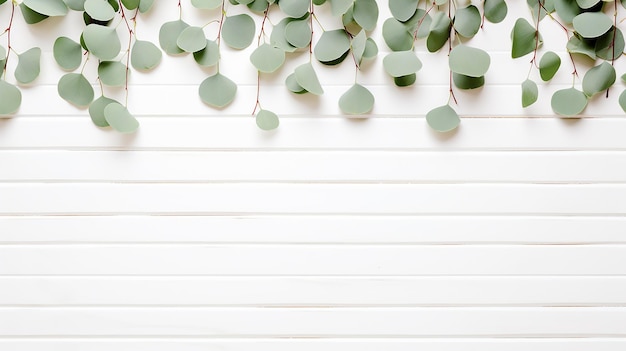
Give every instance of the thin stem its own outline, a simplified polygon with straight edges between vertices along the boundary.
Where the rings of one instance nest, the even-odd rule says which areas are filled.
[[[129,91],[128,87],[129,83],[129,76],[130,54],[134,32],[135,31],[131,27],[120,0],[120,8],[121,16],[127,28],[129,34],[128,45],[126,52],[126,59],[125,82],[125,106],[128,107]],[[136,13],[132,20],[134,23],[133,27],[137,26],[136,25]]]
[[[8,27],[5,30],[3,34],[6,33],[7,35],[7,54],[5,58],[4,66],[2,68],[2,73],[0,76],[0,78],[6,79],[6,72],[8,64],[10,53],[12,51],[11,40],[11,30],[12,28],[16,5],[14,1],[12,1],[12,7],[11,14]]]
[[[310,5],[310,14],[309,18],[311,31],[311,35],[309,45],[309,58],[310,62],[312,61],[313,51],[313,44],[314,32],[313,19],[315,15],[313,1],[311,0]]]
[[[179,16],[179,20],[182,20],[182,7],[181,0],[179,0],[178,3]]]
[[[218,51],[221,53],[221,36],[222,30],[225,14],[225,1],[227,0],[222,0],[220,13],[221,11],[221,17],[219,21],[219,26],[216,41],[218,45]],[[220,70],[221,54],[220,57],[218,60],[216,67],[216,71],[219,73]]]
[[[256,113],[257,109],[259,109],[261,108],[260,99],[260,83],[261,75],[260,71],[257,71],[257,85],[256,100],[254,108],[252,112],[253,117]]]
[[[457,106],[458,102],[454,93],[453,86],[453,73],[451,69],[449,71],[449,95],[448,104],[450,103],[450,99],[452,99]],[[456,33],[454,27],[451,27],[449,34],[448,43],[448,57],[452,49],[452,39],[453,33]],[[452,21],[451,9],[451,5],[449,5],[448,8],[448,16],[451,21]]]

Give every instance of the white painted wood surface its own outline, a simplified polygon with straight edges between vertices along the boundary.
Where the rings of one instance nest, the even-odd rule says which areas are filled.
[[[333,68],[317,67],[327,93],[321,98],[292,96],[281,84],[291,68],[307,59],[306,55],[292,55],[287,66],[274,76],[262,76],[261,96],[264,106],[281,114],[281,127],[270,134],[259,130],[250,116],[256,92],[256,74],[243,54],[225,49],[223,70],[241,85],[235,103],[223,110],[212,110],[201,103],[195,89],[210,72],[197,68],[189,57],[166,57],[154,73],[131,73],[129,106],[142,125],[137,135],[122,135],[93,126],[85,111],[69,105],[57,97],[55,84],[63,72],[53,63],[49,47],[44,47],[42,75],[33,86],[23,88],[24,103],[17,117],[0,120],[0,351],[174,351],[292,351],[409,351],[420,350],[447,351],[623,351],[626,346],[626,120],[616,101],[622,83],[613,88],[608,100],[596,97],[580,120],[563,120],[552,115],[547,95],[529,109],[521,110],[519,85],[528,72],[528,59],[509,59],[509,33],[516,16],[530,17],[523,0],[509,1],[510,15],[505,23],[487,26],[472,42],[488,49],[493,59],[486,86],[478,92],[457,92],[463,125],[455,132],[444,136],[427,129],[424,113],[447,100],[447,67],[440,64],[446,55],[426,53],[420,43],[419,54],[425,65],[414,88],[395,89],[380,67],[386,49],[379,32],[388,10],[382,1],[380,25],[374,32],[382,52],[358,78],[376,94],[376,108],[367,120],[347,119],[339,114],[335,100],[352,83],[354,68],[348,63]],[[14,30],[16,51],[76,30],[72,25],[48,23],[27,27],[19,19]],[[139,20],[138,34],[156,42],[159,24],[177,17],[176,0],[160,0],[151,15]],[[541,24],[546,49],[562,50],[566,36],[548,19]],[[545,95],[571,82],[567,60],[553,82],[539,86]],[[200,26],[207,16],[194,14],[185,0],[184,19]],[[0,25],[6,20],[8,6],[0,7]],[[95,81],[91,62],[85,70]]]

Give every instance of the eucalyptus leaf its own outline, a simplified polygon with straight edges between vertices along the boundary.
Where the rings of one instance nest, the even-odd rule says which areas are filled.
[[[98,74],[99,78],[104,85],[111,86],[121,86],[125,85],[126,81],[126,77],[127,67],[122,63],[118,61],[101,61],[98,66]]]
[[[96,126],[101,127],[108,127],[109,125],[106,119],[104,114],[104,110],[106,106],[112,103],[117,103],[117,101],[104,96],[100,96],[100,97],[93,101],[90,105],[88,110],[92,121]]]
[[[288,24],[299,19],[297,19],[286,17],[274,25],[273,29],[270,35],[270,40],[271,44],[278,47],[282,49],[286,52],[293,52],[298,49],[288,41],[286,37],[287,32],[286,29]]]
[[[111,5],[115,12],[119,11],[120,7],[120,3],[118,2],[121,0],[107,0],[107,2]]]
[[[484,0],[484,15],[487,20],[493,23],[499,23],[503,21],[506,17],[508,10],[507,4],[506,4],[505,0]]]
[[[613,26],[608,32],[598,38],[595,42],[595,50],[596,56],[605,60],[616,60],[622,56],[624,52],[625,47],[625,43],[624,36],[621,30]]]
[[[298,84],[296,76],[295,73],[291,73],[293,74],[288,75],[285,81],[285,84],[288,89],[292,92],[296,94],[302,94],[307,93],[307,90]]]
[[[327,0],[330,1],[331,6],[331,10],[334,17],[340,17],[348,11],[353,6],[354,2],[354,0]]]
[[[457,33],[462,36],[467,38],[471,38],[477,33],[480,28],[482,22],[482,18],[480,13],[477,7],[473,5],[468,6],[463,8],[457,9],[454,18],[453,26]]]
[[[556,53],[549,51],[544,54],[541,59],[539,63],[539,68],[541,79],[544,81],[548,81],[552,79],[560,67],[561,61],[560,57]]]
[[[66,4],[61,0],[23,0],[22,4],[23,4],[27,7],[33,11],[46,16],[65,16],[68,12],[68,8]]]
[[[366,41],[365,50],[364,50],[362,58],[367,59],[371,59],[377,56],[378,52],[378,47],[376,43],[373,39],[368,37]]]
[[[76,11],[84,11],[84,6],[85,0],[64,0],[65,4],[67,5],[69,9]],[[121,1],[124,2],[124,0]]]
[[[455,86],[460,89],[467,90],[476,89],[481,87],[485,85],[485,80],[484,76],[474,77],[461,74],[453,72],[452,76],[453,80]]]
[[[404,24],[398,21],[394,18],[388,18],[383,24],[382,34],[385,42],[390,49],[394,51],[403,51],[410,50],[413,46],[413,35],[409,32]]]
[[[286,25],[284,34],[285,38],[291,46],[298,48],[302,48],[306,47],[310,44],[311,40],[311,29],[309,21],[305,19],[306,20],[295,20],[290,22]]]
[[[578,115],[586,108],[588,101],[587,96],[582,92],[572,87],[556,91],[553,95],[551,101],[552,110],[557,114],[569,117]]]
[[[387,54],[383,60],[383,66],[386,73],[393,77],[403,77],[414,73],[420,70],[423,65],[417,56],[414,51],[398,51]]]
[[[40,73],[40,69],[41,49],[37,47],[29,49],[25,52],[18,55],[18,64],[14,73],[14,75],[17,81],[22,84],[27,84],[32,82],[38,77]]]
[[[487,72],[490,65],[490,57],[488,53],[481,49],[475,48],[462,44],[461,44],[454,47],[449,54],[449,65],[451,70],[456,73],[472,77],[481,77]]]
[[[416,82],[416,75],[415,73],[404,76],[398,77],[394,77],[394,84],[399,87],[404,87],[412,85]]]
[[[237,85],[227,77],[218,72],[217,73],[205,79],[199,87],[199,94],[202,101],[210,106],[218,108],[223,108],[232,102],[235,97],[237,89]]]
[[[566,23],[571,25],[573,18],[583,12],[582,10],[574,0],[555,0],[555,9],[560,19]]]
[[[204,33],[203,28],[194,26],[189,26],[184,29],[180,34],[177,39],[176,43],[179,48],[186,52],[193,53],[201,50],[206,47],[207,40]]]
[[[435,16],[433,16],[431,24],[429,33],[426,44],[428,51],[435,52],[439,50],[448,40],[450,35],[450,31],[452,24],[450,20],[447,15],[443,12],[437,12]]]
[[[117,102],[112,102],[104,107],[104,115],[107,122],[113,129],[119,132],[124,133],[133,133],[137,131],[139,124],[135,117],[130,114],[126,107]]]
[[[366,31],[372,31],[376,26],[379,14],[379,11],[376,0],[355,0],[354,5],[353,13],[354,21]]]
[[[214,66],[218,63],[220,58],[219,47],[216,42],[211,40],[207,40],[207,44],[204,49],[193,53],[194,60],[201,66],[208,67]]]
[[[140,1],[141,0],[121,0],[122,3],[124,7],[130,10],[133,10],[138,8]],[[192,4],[194,1],[195,0],[192,0]]]
[[[152,7],[155,2],[155,0],[140,0],[139,6],[139,10],[141,13],[145,13],[149,11]]]
[[[57,86],[58,94],[65,100],[75,105],[82,107],[88,106],[94,100],[94,92],[92,87],[83,74],[77,73],[68,73],[60,78]]]
[[[275,113],[268,110],[260,109],[256,116],[255,120],[258,127],[263,130],[272,130],[278,128],[279,124],[279,118]]]
[[[533,104],[537,101],[538,97],[538,88],[536,83],[530,79],[526,79],[521,85],[522,89],[522,106],[525,108]]]
[[[55,60],[59,66],[66,70],[73,70],[79,67],[82,61],[82,49],[80,44],[67,37],[60,37],[55,40],[53,47],[53,55]]]
[[[39,13],[31,9],[22,2],[19,6],[22,14],[22,16],[27,24],[35,24],[40,22],[48,18],[49,16]]]
[[[512,58],[518,58],[523,56],[529,53],[534,51],[537,47],[538,34],[535,28],[526,20],[522,18],[518,18],[515,23],[512,32]]]
[[[575,34],[571,36],[566,45],[568,52],[577,54],[581,54],[586,56],[593,60],[597,59],[595,47],[595,42],[587,39],[582,38]]]
[[[113,8],[107,1],[101,0],[86,0],[84,4],[84,8],[86,13],[92,18],[96,20],[103,21],[108,21],[114,18],[116,12]]]
[[[357,63],[357,65],[360,65],[362,58],[366,48],[367,42],[367,36],[365,30],[361,30],[357,35],[352,38],[350,46],[355,60]]]
[[[276,2],[273,0],[269,0],[271,1],[265,0],[254,0],[246,6],[252,11],[260,14],[262,13],[268,8],[270,4]]]
[[[388,5],[392,15],[395,19],[401,22],[406,22],[415,14],[419,0],[389,0]]]
[[[442,106],[435,108],[426,114],[426,120],[429,126],[436,131],[441,132],[447,132],[456,129],[460,123],[460,119],[458,115],[454,109],[447,104]]]
[[[583,79],[582,84],[583,92],[590,97],[598,93],[607,89],[615,83],[616,79],[616,73],[614,67],[605,61],[600,64],[588,70]]]
[[[626,90],[622,91],[619,97],[618,101],[620,106],[625,113],[626,111]]]
[[[161,47],[167,54],[174,55],[184,53],[184,50],[178,47],[177,41],[182,31],[189,27],[187,23],[181,20],[177,20],[164,23],[160,28],[159,35],[159,43]]]
[[[147,71],[152,69],[160,63],[162,59],[162,53],[156,45],[148,41],[136,40],[132,47],[131,52],[131,64],[136,70],[143,71]]]
[[[597,38],[604,34],[612,28],[613,22],[609,16],[601,12],[585,12],[574,17],[572,24],[578,34],[585,38]]]
[[[289,17],[298,18],[302,17],[307,14],[310,8],[310,0],[279,0],[278,4],[281,10]]]
[[[83,34],[84,41],[90,53],[102,60],[112,60],[120,53],[121,47],[121,43],[116,31],[115,28],[108,27],[95,24],[90,24],[84,29]]]
[[[193,6],[199,9],[214,9],[218,8],[222,5],[222,1],[220,0],[191,0],[192,6]]]
[[[315,46],[314,50],[314,54],[317,60],[326,64],[335,62],[346,55],[350,48],[350,41],[346,32],[342,29],[337,29],[323,32]]]
[[[281,49],[266,43],[257,47],[252,53],[250,57],[251,62],[259,72],[267,73],[271,73],[275,71],[282,66],[285,61],[285,52]]]
[[[581,9],[588,9],[593,7],[599,4],[602,0],[576,0],[576,2]]]
[[[316,73],[311,63],[310,62],[301,65],[296,68],[294,73],[294,77],[298,85],[307,91],[315,95],[323,95],[324,91],[320,83]]]
[[[22,96],[20,90],[15,86],[9,83],[4,80],[0,80],[0,116],[5,116],[13,114],[18,111],[22,100]]]
[[[357,83],[355,83],[352,87],[341,96],[339,100],[339,107],[343,113],[353,115],[359,115],[367,113],[372,110],[375,100],[373,94],[365,87]]]
[[[249,46],[253,40],[255,32],[255,22],[249,15],[245,14],[238,14],[240,15],[228,16],[225,17],[222,29],[222,38],[227,45],[235,49],[243,49]]]

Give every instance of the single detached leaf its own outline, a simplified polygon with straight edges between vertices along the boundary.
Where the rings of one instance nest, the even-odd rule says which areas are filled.
[[[624,90],[620,95],[618,101],[620,106],[625,113],[626,111],[626,90]]]
[[[422,66],[422,63],[413,51],[398,51],[387,54],[383,60],[383,66],[386,73],[393,77],[403,77],[414,73],[420,70]]]
[[[22,14],[22,16],[27,24],[35,24],[40,22],[44,20],[50,16],[44,15],[33,10],[27,6],[22,2],[19,6]]]
[[[378,20],[379,12],[376,0],[355,0],[354,5],[353,13],[354,21],[366,31],[370,31],[374,29]]]
[[[319,81],[315,71],[311,63],[310,62],[301,65],[296,68],[294,74],[295,79],[298,85],[307,91],[315,95],[323,95],[324,91]]]
[[[177,41],[182,31],[189,27],[187,23],[181,20],[177,20],[164,23],[161,27],[159,33],[159,43],[161,47],[167,54],[174,55],[184,53],[184,50],[178,47]]]
[[[487,20],[493,23],[498,23],[502,22],[505,18],[507,14],[508,10],[505,0],[484,0],[484,15]]]
[[[529,53],[534,51],[537,46],[538,35],[534,27],[526,20],[522,18],[518,18],[515,23],[512,32],[512,58],[518,58],[523,56]]]
[[[201,66],[208,67],[214,66],[218,63],[220,58],[219,47],[216,42],[211,40],[207,40],[207,44],[204,49],[193,53],[194,60]]]
[[[454,84],[457,88],[467,90],[476,89],[481,87],[485,85],[485,80],[484,76],[476,77],[469,76],[453,72],[452,76]]]
[[[477,33],[480,28],[482,22],[482,18],[480,13],[477,7],[473,5],[468,6],[463,8],[457,9],[457,10],[454,16],[454,29],[462,36],[467,38],[471,38]]]
[[[108,21],[114,18],[116,12],[112,6],[106,1],[102,0],[86,0],[84,4],[84,8],[86,13],[92,18],[99,21]]]
[[[602,12],[585,12],[574,17],[572,24],[578,34],[585,38],[596,38],[606,33],[613,25],[612,19],[607,15]]]
[[[15,86],[9,83],[4,80],[0,80],[0,116],[4,116],[14,114],[19,109],[22,100],[22,96],[20,90]]]
[[[89,114],[94,124],[99,127],[108,127],[109,125],[105,117],[104,110],[106,106],[112,103],[117,103],[117,101],[103,96],[101,96],[95,100],[90,104],[89,109]]]
[[[33,11],[46,16],[65,16],[68,12],[68,8],[66,4],[61,0],[23,0],[23,4]]]
[[[59,66],[66,70],[73,70],[79,67],[82,61],[82,49],[80,44],[66,37],[60,37],[55,40],[53,47],[53,53],[55,60]]]
[[[255,32],[255,24],[253,19],[248,14],[238,14],[240,15],[229,16],[225,17],[222,29],[222,38],[227,45],[235,49],[243,49],[249,46],[253,40]]]
[[[449,65],[451,70],[456,73],[472,77],[480,77],[485,75],[490,65],[490,58],[489,54],[481,49],[470,47],[461,43],[452,49],[449,55]]]
[[[409,50],[413,47],[413,43],[414,39],[412,34],[408,31],[406,26],[402,23],[393,18],[388,18],[383,24],[383,28],[382,32],[383,38],[385,42],[390,49],[394,51],[404,51]]]
[[[426,114],[426,120],[430,127],[436,131],[441,132],[447,132],[456,129],[460,123],[460,119],[457,113],[453,108],[446,104],[442,106],[435,108]]]
[[[215,9],[221,6],[222,2],[221,0],[191,0],[192,5],[197,8],[200,9]]]
[[[291,46],[298,48],[302,48],[306,47],[310,44],[311,40],[311,28],[308,20],[294,20],[289,22],[286,26],[284,32],[284,36]]]
[[[132,47],[131,54],[131,65],[137,70],[141,71],[145,71],[150,70],[157,66],[161,61],[162,57],[162,53],[160,49],[153,43],[148,41],[136,40]]]
[[[178,37],[176,42],[178,47],[184,51],[192,53],[202,50],[206,47],[207,40],[204,33],[203,29],[201,27],[189,26],[182,31]]]
[[[121,47],[121,43],[116,31],[115,28],[108,27],[95,24],[90,24],[83,30],[83,36],[85,44],[90,53],[102,60],[112,60],[120,53]]]
[[[372,110],[375,100],[373,94],[363,86],[355,83],[352,87],[341,96],[339,100],[339,107],[343,113],[353,115],[359,115],[367,113]]]
[[[533,80],[527,79],[521,84],[522,90],[522,105],[524,108],[529,106],[533,104],[537,101],[538,97],[538,89],[537,85]]]
[[[560,67],[561,61],[560,57],[555,53],[551,51],[544,53],[539,63],[539,68],[541,79],[544,81],[548,81],[553,78],[556,73]]]
[[[615,83],[616,79],[616,73],[614,67],[608,62],[605,61],[600,64],[588,70],[583,79],[582,84],[583,92],[590,97],[598,93],[607,89]]]
[[[578,115],[586,108],[588,101],[587,96],[582,92],[572,87],[556,91],[553,95],[551,101],[552,110],[557,114],[570,117]]]
[[[310,2],[307,0],[279,0],[278,4],[281,10],[288,16],[294,18],[298,18],[302,17],[307,14],[310,8]]]
[[[429,52],[435,52],[439,50],[448,40],[450,35],[450,31],[452,24],[450,20],[447,15],[442,12],[438,12],[433,16],[431,24],[429,35],[428,35],[426,44]]]
[[[281,49],[273,46],[269,44],[265,43],[256,48],[250,56],[250,60],[257,70],[264,73],[271,73],[275,71],[282,66],[285,61],[285,52]]]
[[[40,73],[40,69],[41,49],[37,47],[30,49],[23,53],[18,55],[18,64],[14,74],[16,79],[19,83],[26,84],[30,83],[38,77]]]
[[[111,86],[123,86],[126,82],[126,77],[127,67],[119,61],[100,61],[98,68],[98,75],[101,81],[104,85]]]
[[[130,113],[124,106],[117,102],[114,102],[107,105],[104,109],[104,115],[107,122],[113,129],[119,132],[124,133],[134,133],[138,129],[139,125],[138,121]]]
[[[204,80],[199,87],[199,94],[202,101],[211,106],[219,108],[224,107],[233,101],[235,97],[237,89],[237,85],[230,79],[218,72]]]
[[[260,109],[256,116],[256,123],[259,128],[263,130],[271,130],[276,129],[279,125],[279,119],[277,115],[273,112],[266,110]]]
[[[73,104],[81,107],[88,106],[93,101],[94,95],[93,89],[86,78],[82,74],[76,73],[67,73],[59,80],[57,88],[58,90],[58,94],[65,100]]]
[[[323,32],[314,48],[314,53],[317,60],[323,63],[330,63],[338,60],[348,53],[350,46],[350,41],[346,32],[342,29],[337,29]]]

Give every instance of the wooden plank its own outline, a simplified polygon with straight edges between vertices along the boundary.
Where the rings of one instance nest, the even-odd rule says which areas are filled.
[[[525,306],[568,307],[577,306],[626,306],[626,277],[620,277],[381,277],[147,277],[5,277],[0,278],[0,306],[85,306],[98,307],[143,306],[238,306],[275,307],[404,306]]]
[[[626,246],[620,245],[573,246],[567,245],[546,246],[492,245],[481,246],[443,245],[213,245],[159,244],[145,245],[12,245],[0,247],[0,275],[217,275],[221,276],[238,275],[331,275],[335,276],[354,275],[588,275],[626,275]]]

